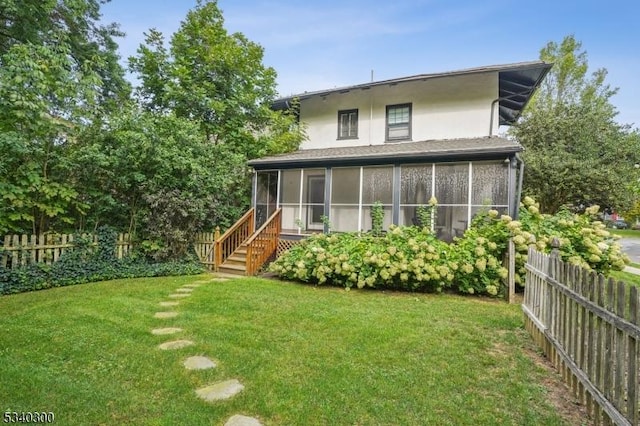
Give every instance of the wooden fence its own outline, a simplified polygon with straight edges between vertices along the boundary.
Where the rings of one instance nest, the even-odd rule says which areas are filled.
[[[545,255],[530,247],[526,267],[527,273],[523,307],[526,327],[536,342],[560,372],[578,400],[585,405],[596,424],[640,425],[639,402],[640,395],[639,374],[639,353],[640,327],[639,314],[640,302],[638,289],[560,261],[557,249],[550,255]]]
[[[4,236],[2,245],[0,247],[0,266],[6,268],[10,269],[35,263],[39,263],[50,264],[57,261],[64,252],[74,247],[74,236],[70,234],[42,234],[38,235],[8,235]],[[116,257],[120,258],[126,256],[132,247],[131,239],[129,234],[119,234],[114,248]],[[97,244],[97,236],[90,234],[84,234],[81,236],[91,239],[96,246]]]
[[[215,270],[215,245],[220,236],[219,228],[217,228],[215,232],[207,232],[197,233],[194,244],[194,249],[201,263],[210,271]]]

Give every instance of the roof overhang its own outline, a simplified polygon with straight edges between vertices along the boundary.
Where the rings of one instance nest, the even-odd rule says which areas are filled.
[[[301,102],[307,99],[326,96],[336,93],[346,93],[357,90],[367,90],[378,86],[402,84],[407,82],[424,81],[439,78],[488,73],[498,73],[499,79],[499,91],[498,95],[499,109],[499,125],[511,125],[517,120],[536,89],[553,65],[542,61],[533,61],[502,65],[494,65],[440,73],[424,74],[356,85],[345,87],[304,93],[281,98],[274,101],[271,106],[275,110],[290,109],[295,100]]]
[[[251,160],[247,163],[256,170],[319,167],[329,167],[412,163],[429,162],[443,162],[496,159],[504,156],[508,157],[523,150],[522,146],[514,141],[499,137],[485,137],[481,138],[434,140],[416,142],[388,143],[377,145],[301,150],[285,154]]]
[[[499,125],[512,125],[519,117],[535,91],[551,68],[553,64],[542,62],[537,62],[507,70],[499,71]]]

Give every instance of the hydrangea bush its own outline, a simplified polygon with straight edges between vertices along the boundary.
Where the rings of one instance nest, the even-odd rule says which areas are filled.
[[[452,285],[455,271],[452,264],[448,259],[449,244],[437,239],[427,228],[409,227],[397,227],[392,225],[385,235],[378,237],[368,234],[347,233],[331,234],[314,234],[291,249],[270,266],[270,270],[285,278],[317,284],[326,283],[350,288],[354,286],[398,289],[416,291],[439,291]]]
[[[591,207],[582,215],[564,211],[552,216],[540,214],[538,203],[525,196],[520,209],[518,221],[495,210],[487,210],[476,215],[470,227],[462,237],[449,244],[437,239],[428,227],[391,227],[385,235],[379,237],[369,234],[345,233],[325,235],[317,233],[291,249],[270,266],[270,270],[284,278],[317,284],[327,284],[343,286],[348,289],[354,286],[437,292],[450,288],[464,294],[502,295],[508,271],[503,265],[509,238],[514,240],[516,251],[516,283],[523,286],[528,248],[533,244],[539,251],[550,253],[553,239],[559,241],[559,254],[564,261],[605,274],[612,270],[621,270],[629,260],[616,242],[617,237],[609,233],[597,218],[598,206]]]

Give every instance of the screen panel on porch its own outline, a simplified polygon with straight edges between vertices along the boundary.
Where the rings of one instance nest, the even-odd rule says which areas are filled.
[[[496,209],[501,213],[507,213],[509,196],[508,183],[509,175],[508,164],[503,161],[488,161],[484,162],[473,162],[438,164],[417,164],[401,166],[400,199],[400,212],[399,219],[400,225],[408,226],[417,224],[417,206],[426,205],[431,196],[435,196],[438,202],[437,217],[434,229],[440,238],[448,240],[461,235],[468,226],[470,221],[479,211],[491,208]]]
[[[278,171],[262,171],[257,173],[256,182],[256,214],[255,218],[257,228],[264,224],[271,214],[275,212],[276,208],[278,177]]]
[[[284,232],[317,231],[323,231],[322,217],[324,214],[325,169],[292,169],[290,170],[282,170],[280,178],[280,206],[282,210],[282,226]]]
[[[360,167],[350,167],[348,168],[332,168],[332,174],[331,197],[331,222],[333,230],[346,232],[358,230],[358,225],[360,174]]]
[[[425,164],[423,165],[416,165],[402,166],[401,171],[400,196],[400,207],[399,224],[406,226],[419,225],[418,214],[418,207],[427,205],[432,195],[432,186],[433,164]]]
[[[393,185],[393,166],[387,166],[385,167],[364,167],[362,175],[362,206],[361,229],[367,231],[372,229],[371,209],[374,203],[378,202],[382,203],[384,212],[383,229],[387,229],[392,223]]]
[[[436,164],[435,169],[435,196],[438,202],[437,215],[435,226],[435,230],[437,237],[449,242],[454,237],[462,235],[466,229],[468,224],[469,200],[469,163],[461,163],[457,164]]]
[[[294,169],[290,170],[281,170],[280,182],[280,206],[282,209],[282,227],[284,232],[298,232],[298,226],[297,221],[300,216],[300,179],[301,169]]]

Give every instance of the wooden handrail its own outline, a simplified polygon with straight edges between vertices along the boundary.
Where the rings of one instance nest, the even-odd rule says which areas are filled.
[[[233,225],[218,239],[216,239],[215,246],[215,269],[218,270],[219,266],[241,245],[254,233],[255,225],[254,223],[255,209],[251,208]]]
[[[259,269],[277,249],[278,240],[281,230],[281,210],[279,207],[267,220],[245,243],[247,248],[246,261],[246,275],[255,275]]]

